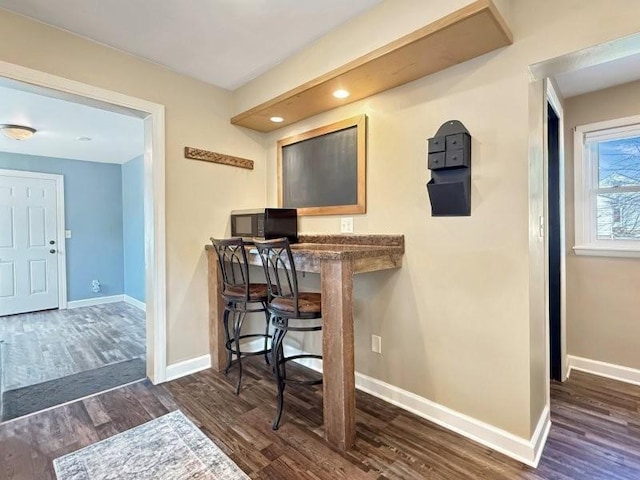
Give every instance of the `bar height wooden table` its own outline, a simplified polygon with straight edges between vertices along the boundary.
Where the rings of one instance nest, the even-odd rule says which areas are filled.
[[[291,246],[297,272],[321,273],[321,284],[323,323],[323,396],[325,437],[328,443],[340,451],[347,451],[355,442],[355,381],[354,358],[353,285],[353,275],[362,273],[401,267],[404,250],[404,235],[300,235],[300,243]],[[207,244],[208,270],[210,350],[213,370],[221,371],[226,364],[225,339],[222,320],[224,305],[221,299],[221,285],[217,257],[211,246]],[[252,265],[262,265],[259,257],[254,253],[249,253],[248,262]]]

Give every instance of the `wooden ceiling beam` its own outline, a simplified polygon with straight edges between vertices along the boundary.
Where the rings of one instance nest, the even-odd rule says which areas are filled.
[[[344,65],[233,117],[230,123],[262,132],[269,132],[321,113],[365,98],[448,68],[513,43],[512,35],[508,26],[491,0],[479,0],[438,20]],[[332,93],[339,89],[347,89],[351,95],[345,99],[336,99]],[[284,122],[274,123],[269,119],[275,116],[283,117]]]

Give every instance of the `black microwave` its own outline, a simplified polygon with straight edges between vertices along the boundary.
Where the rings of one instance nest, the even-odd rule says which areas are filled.
[[[263,209],[243,210],[235,210],[231,212],[231,234],[233,237],[254,238],[259,238],[267,240],[285,237],[289,239],[290,243],[297,243],[298,239],[298,231],[297,210],[284,208],[261,208]]]

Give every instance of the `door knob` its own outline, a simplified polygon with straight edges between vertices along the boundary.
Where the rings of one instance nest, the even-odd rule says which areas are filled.
[[[55,243],[55,241],[54,240],[50,240],[49,243],[50,245],[54,245]]]
[[[56,251],[55,249],[51,249],[50,251],[49,249],[49,253],[53,254],[57,252]]]

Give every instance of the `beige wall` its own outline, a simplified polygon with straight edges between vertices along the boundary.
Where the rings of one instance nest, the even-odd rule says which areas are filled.
[[[308,120],[265,137],[228,125],[230,113],[241,111],[362,54],[470,2],[460,1],[387,0],[236,92],[232,100],[229,93],[102,46],[0,10],[0,32],[12,41],[0,43],[0,59],[161,103],[167,106],[167,219],[169,362],[198,356],[207,352],[206,276],[202,245],[210,235],[224,235],[229,209],[260,205],[266,196],[275,205],[275,142],[279,138],[360,113],[369,115],[368,214],[355,217],[356,232],[405,233],[407,242],[406,260],[401,270],[366,274],[356,280],[357,370],[528,439],[545,402],[544,343],[539,290],[540,261],[530,265],[530,244],[533,258],[540,254],[541,242],[536,239],[535,217],[541,210],[541,164],[534,161],[529,175],[527,65],[640,30],[640,4],[635,0],[585,1],[577,0],[511,1],[510,21],[515,37],[515,45],[390,91]],[[426,141],[444,121],[454,118],[463,121],[473,135],[473,209],[471,218],[430,218],[426,189]],[[181,150],[186,144],[256,159],[256,170],[252,172],[184,160]],[[339,217],[303,218],[303,232],[338,232]],[[383,336],[383,356],[370,353],[370,334]],[[304,284],[317,287],[317,277],[308,275]],[[529,289],[538,290],[530,306]],[[529,177],[533,202],[529,201]]]
[[[28,19],[0,10],[0,31],[4,40],[0,45],[0,60],[21,65],[162,104],[166,106],[166,189],[168,328],[168,362],[173,363],[208,353],[206,267],[203,247],[211,235],[223,235],[228,232],[228,215],[231,208],[254,207],[263,204],[265,196],[265,169],[263,139],[257,134],[230,125],[232,98],[229,92],[172,72],[159,66]],[[256,169],[251,171],[183,159],[182,150],[186,145],[208,149],[256,160]]]
[[[542,172],[540,158],[532,164],[531,189],[529,185],[528,65],[640,30],[640,4],[633,0],[608,2],[554,1],[511,1],[510,20],[515,39],[514,45],[407,85],[284,128],[267,137],[269,204],[276,205],[276,139],[362,113],[368,114],[368,213],[355,216],[355,232],[404,233],[408,244],[402,270],[367,274],[356,279],[356,364],[357,370],[529,439],[545,403],[546,387],[541,242],[537,236],[537,215],[542,213]],[[234,93],[235,112],[257,104],[469,2],[425,2],[414,0],[386,1],[323,38],[299,54]],[[460,119],[473,135],[473,206],[471,218],[431,218],[425,184],[430,177],[426,168],[426,141],[445,120]],[[305,232],[339,232],[339,217],[305,217],[300,225]],[[383,355],[370,352],[370,334],[382,335]],[[535,302],[530,305],[530,288]],[[529,205],[529,190],[534,201]]]
[[[638,290],[640,283],[640,259],[577,256],[573,252],[575,233],[575,224],[573,171],[574,163],[573,128],[580,125],[640,114],[640,81],[623,85],[567,99],[565,105],[567,229],[567,343],[569,354],[594,360],[640,369],[640,296]]]

